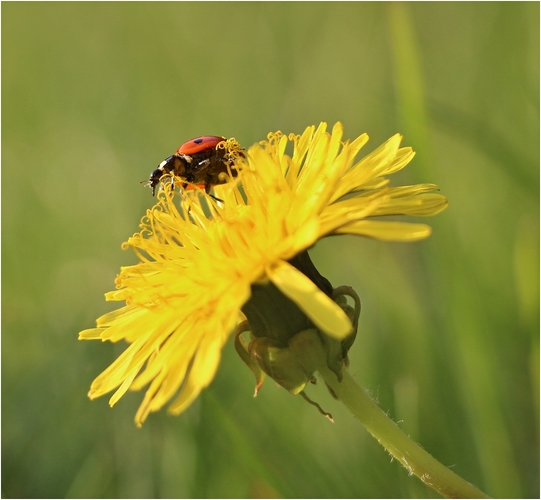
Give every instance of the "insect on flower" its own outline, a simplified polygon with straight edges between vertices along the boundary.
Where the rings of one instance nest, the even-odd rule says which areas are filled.
[[[187,189],[204,188],[208,195],[212,186],[227,183],[230,177],[236,177],[238,172],[235,166],[235,161],[245,157],[241,147],[235,139],[227,139],[221,136],[202,136],[193,139],[181,145],[175,154],[162,161],[156,170],[151,173],[147,186],[151,187],[153,196],[158,184],[164,175],[172,174],[171,187],[175,186],[175,177],[179,177],[183,181],[182,188]]]

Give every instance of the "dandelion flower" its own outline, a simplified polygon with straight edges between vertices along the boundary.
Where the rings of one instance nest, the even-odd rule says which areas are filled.
[[[116,342],[124,339],[130,346],[91,384],[90,399],[117,389],[109,401],[113,406],[128,389],[139,390],[149,385],[134,421],[140,426],[150,413],[158,410],[172,399],[169,412],[180,414],[213,379],[219,364],[222,347],[235,329],[246,318],[242,311],[251,296],[254,285],[270,283],[298,306],[319,331],[334,339],[344,339],[352,330],[352,320],[335,301],[291,262],[326,235],[353,234],[389,241],[413,241],[425,238],[431,233],[426,224],[373,219],[378,216],[399,215],[431,216],[445,209],[447,202],[433,183],[389,188],[387,176],[405,167],[414,155],[410,147],[400,148],[401,136],[397,134],[358,162],[355,158],[369,138],[364,134],[350,142],[342,140],[343,127],[338,122],[329,134],[323,122],[319,127],[308,127],[302,135],[269,134],[268,139],[249,148],[238,169],[240,174],[230,182],[214,188],[222,204],[200,191],[175,194],[166,189],[159,192],[157,204],[143,218],[140,232],[129,238],[124,247],[133,249],[141,261],[135,265],[122,268],[116,279],[116,290],[106,294],[106,300],[126,302],[124,306],[99,318],[97,328],[81,331],[80,338]]]

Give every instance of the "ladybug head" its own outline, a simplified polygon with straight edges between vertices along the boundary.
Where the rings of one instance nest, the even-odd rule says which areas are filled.
[[[174,160],[173,162],[174,157],[171,156],[161,162],[157,169],[153,171],[150,175],[149,180],[147,185],[152,188],[152,194],[154,197],[156,187],[159,183],[160,180],[164,175],[169,173],[174,170]]]
[[[148,184],[147,184],[152,190],[152,194],[154,197],[156,187],[158,184],[160,179],[164,174],[163,170],[161,170],[158,168],[151,173]]]

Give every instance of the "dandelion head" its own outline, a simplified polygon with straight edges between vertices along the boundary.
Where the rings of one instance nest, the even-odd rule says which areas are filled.
[[[270,286],[294,305],[303,315],[293,330],[315,329],[326,339],[339,343],[342,357],[346,354],[355,325],[354,315],[307,259],[307,250],[323,237],[335,234],[353,234],[389,241],[417,241],[431,234],[427,224],[376,219],[381,216],[396,215],[430,216],[444,209],[448,203],[433,183],[390,188],[388,176],[406,166],[414,155],[410,147],[400,148],[401,136],[395,135],[367,156],[357,160],[358,153],[368,140],[366,133],[351,141],[344,141],[342,125],[337,123],[329,133],[325,124],[309,127],[300,135],[273,133],[234,158],[236,174],[214,188],[214,197],[199,189],[176,192],[164,187],[158,194],[157,202],[142,219],[141,229],[123,245],[137,253],[139,263],[122,268],[116,279],[116,290],[105,295],[107,300],[124,302],[122,307],[99,318],[96,327],[80,333],[80,338],[128,342],[128,347],[91,385],[89,396],[95,398],[115,390],[110,400],[112,406],[128,390],[148,388],[134,420],[140,426],[151,411],[156,411],[171,401],[169,412],[180,414],[212,380],[219,365],[222,347],[238,326],[248,318],[251,331],[257,319],[253,305],[262,288]],[[272,348],[289,345],[290,337],[283,338],[279,326],[270,338]],[[249,345],[239,339],[242,356],[250,355]]]

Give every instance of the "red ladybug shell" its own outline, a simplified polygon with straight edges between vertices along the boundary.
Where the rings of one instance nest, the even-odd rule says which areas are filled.
[[[216,136],[202,136],[193,139],[181,145],[175,154],[184,155],[192,155],[202,151],[206,151],[214,148],[221,142],[226,140],[226,137]]]

